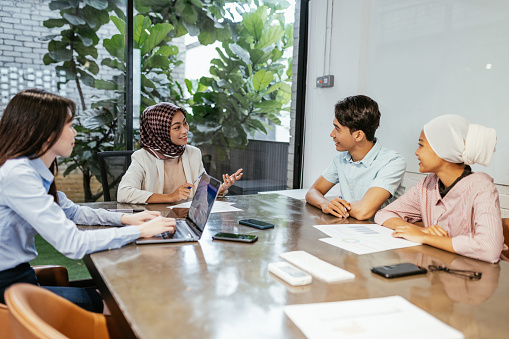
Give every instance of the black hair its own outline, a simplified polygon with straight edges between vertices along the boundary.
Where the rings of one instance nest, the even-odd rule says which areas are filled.
[[[364,95],[357,95],[348,97],[336,103],[335,108],[335,116],[340,124],[349,128],[351,133],[359,130],[363,131],[368,141],[374,141],[375,132],[379,125],[381,114],[379,110],[378,105],[374,100]]]

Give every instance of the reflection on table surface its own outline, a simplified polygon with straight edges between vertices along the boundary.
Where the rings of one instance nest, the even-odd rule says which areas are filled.
[[[320,224],[361,223],[355,220],[340,221],[299,200],[276,194],[237,196],[224,198],[244,211],[212,214],[201,240],[195,243],[181,244],[129,245],[120,249],[95,253],[86,259],[87,266],[96,280],[113,313],[128,330],[132,329],[135,336],[142,338],[162,338],[180,335],[187,338],[234,338],[243,337],[284,338],[303,338],[303,334],[283,313],[284,305],[369,298],[400,295],[437,318],[463,332],[466,338],[504,338],[509,332],[509,323],[505,321],[509,295],[509,263],[490,264],[463,257],[427,246],[419,246],[364,255],[357,255],[318,241],[326,236],[312,226]],[[292,287],[267,272],[268,263],[281,260],[278,254],[295,250],[303,250],[355,274],[354,280],[329,285],[315,278],[310,286]],[[408,262],[426,267],[431,264],[482,272],[482,280],[470,280],[443,272],[430,272],[425,275],[387,280],[370,272],[370,267]],[[222,241],[212,241],[211,236],[218,231],[259,235],[259,240],[254,245]],[[275,229],[261,230],[238,224],[238,219],[253,218],[274,223]],[[161,211],[163,215],[177,217],[166,204],[136,205],[137,207]],[[94,203],[89,207],[128,208],[133,205],[110,203]]]

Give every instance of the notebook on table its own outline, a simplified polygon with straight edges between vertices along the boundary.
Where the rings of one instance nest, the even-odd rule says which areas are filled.
[[[205,174],[201,178],[187,215],[185,219],[177,220],[176,230],[173,234],[166,232],[150,238],[140,238],[136,240],[136,244],[171,243],[198,241],[200,239],[205,227],[213,205],[218,193],[221,183],[216,179]]]

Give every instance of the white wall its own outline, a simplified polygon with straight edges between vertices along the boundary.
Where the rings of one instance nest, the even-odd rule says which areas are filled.
[[[336,152],[330,136],[334,114],[334,104],[339,100],[349,95],[365,94],[377,100],[381,93],[386,93],[388,88],[396,87],[395,78],[387,77],[386,82],[372,81],[377,75],[376,63],[373,59],[373,35],[381,34],[379,26],[375,29],[376,16],[385,10],[395,14],[397,19],[392,22],[398,26],[398,19],[402,22],[415,22],[430,21],[425,27],[433,32],[429,39],[437,38],[437,31],[433,23],[437,21],[436,1],[428,0],[395,0],[391,1],[375,0],[317,0],[310,2],[309,29],[308,71],[306,102],[305,136],[303,178],[303,187],[308,188],[327,166]],[[447,15],[458,16],[471,20],[490,23],[490,16],[496,13],[493,9],[499,7],[501,12],[507,8],[505,0],[475,0],[464,2],[457,0],[439,2],[448,4],[453,11]],[[503,217],[509,217],[509,185],[496,185],[499,190]],[[331,88],[315,88],[315,77],[329,73],[335,75],[335,86]],[[421,178],[422,174],[407,172],[404,183],[408,188],[412,186]],[[378,100],[382,111],[381,128],[388,128],[386,121],[393,109],[388,109]],[[413,11],[415,17],[411,18],[406,17],[407,10],[391,10],[391,6],[395,8],[416,7]],[[406,134],[400,144],[402,148],[417,142]],[[384,27],[384,33],[400,29],[400,27]],[[509,159],[509,155],[498,152],[497,157],[504,160]],[[417,37],[430,32],[421,30],[413,32]],[[407,162],[416,161],[411,153],[407,152]],[[507,152],[505,144],[498,147],[503,153]],[[428,59],[424,58],[418,62],[426,63]],[[406,110],[406,118],[413,111]],[[479,41],[479,48],[483,47],[483,41]],[[331,58],[329,67],[329,47],[331,52]],[[332,25],[329,25],[332,10]],[[333,33],[330,41],[329,32]],[[483,7],[491,7],[489,11]],[[408,83],[409,88],[414,84]],[[397,150],[398,146],[391,146]]]

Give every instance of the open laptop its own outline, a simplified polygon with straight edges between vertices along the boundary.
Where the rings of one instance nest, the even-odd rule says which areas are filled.
[[[217,196],[221,183],[216,179],[205,174],[203,174],[197,187],[195,195],[193,199],[186,218],[177,220],[177,229],[173,234],[166,232],[150,238],[141,238],[136,240],[136,244],[144,244],[165,243],[198,241],[200,239],[210,214],[214,202]]]

